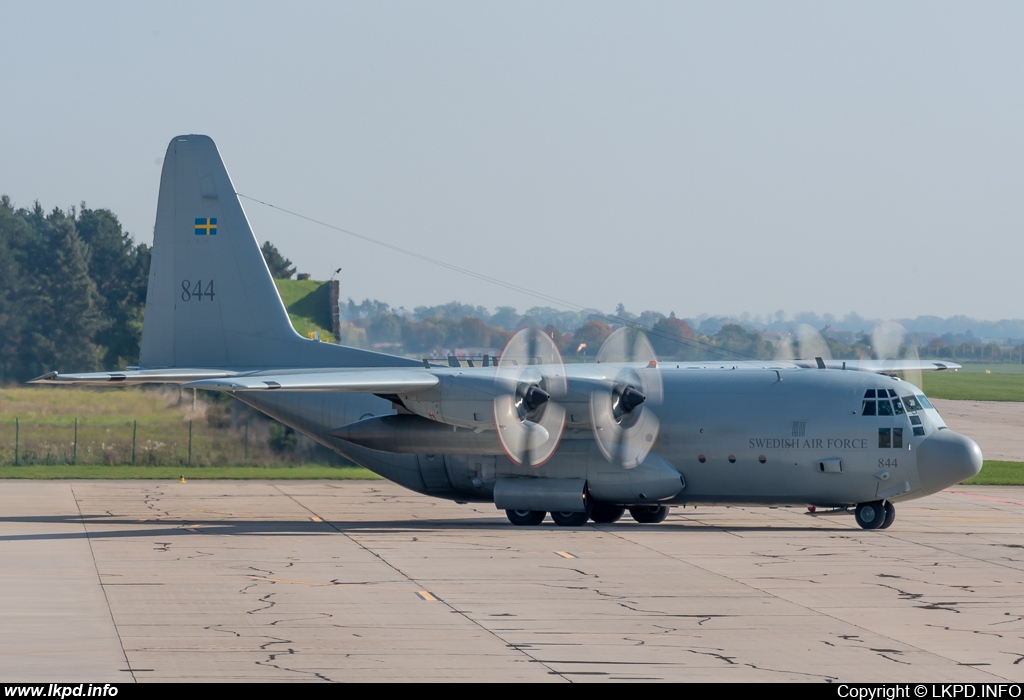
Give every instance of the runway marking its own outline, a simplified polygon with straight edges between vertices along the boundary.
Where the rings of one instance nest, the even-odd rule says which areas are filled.
[[[576,559],[579,558],[569,552],[561,551],[555,551],[554,553],[559,556],[566,559]]]
[[[420,591],[416,591],[416,595],[420,598],[425,601],[436,601],[439,600],[428,591],[422,590]]]
[[[311,521],[319,523],[323,522],[323,520],[318,516],[315,515],[310,518]]]

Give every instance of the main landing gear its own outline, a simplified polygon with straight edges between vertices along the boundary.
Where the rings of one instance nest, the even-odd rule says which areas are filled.
[[[893,505],[886,501],[875,501],[858,504],[855,511],[855,518],[858,525],[864,529],[868,530],[879,529],[885,529],[891,526],[895,518],[895,509]]]
[[[581,527],[591,520],[595,523],[608,524],[616,522],[624,515],[626,508],[618,505],[603,503],[592,503],[585,512],[551,512],[552,519],[557,525],[565,527]],[[631,517],[639,524],[655,524],[664,521],[670,511],[667,505],[637,505],[628,508]],[[525,510],[506,510],[506,516],[513,525],[522,526],[536,526],[541,524],[547,514],[545,511]]]
[[[546,511],[520,510],[505,510],[508,519],[513,525],[520,526],[536,526],[542,523],[546,515]]]
[[[653,524],[660,523],[665,520],[669,512],[669,507],[665,505],[645,505],[641,506],[629,507],[630,516],[638,523],[645,524]]]

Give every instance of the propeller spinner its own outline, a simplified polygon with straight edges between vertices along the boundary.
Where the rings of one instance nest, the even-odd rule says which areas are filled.
[[[515,463],[535,468],[545,463],[555,451],[561,438],[566,422],[566,411],[558,401],[567,392],[567,381],[560,353],[553,340],[543,332],[534,328],[525,328],[516,333],[509,341],[502,353],[496,379],[501,389],[494,400],[494,419],[499,439],[506,454]]]
[[[596,441],[605,458],[628,469],[635,467],[642,463],[657,439],[660,423],[651,406],[662,402],[662,382],[654,350],[644,334],[634,329],[623,327],[612,333],[603,344],[597,356],[597,363],[620,366],[609,389],[605,391],[594,391],[590,397],[591,420]]]

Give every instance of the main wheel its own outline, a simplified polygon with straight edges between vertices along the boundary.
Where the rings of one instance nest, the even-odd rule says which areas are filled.
[[[856,507],[855,514],[855,518],[858,525],[866,530],[877,529],[882,525],[886,516],[885,504],[881,501],[875,501],[860,504]]]
[[[879,527],[879,529],[886,529],[893,524],[895,517],[895,509],[892,503],[886,501],[884,505],[885,515],[882,523]]]
[[[622,517],[625,511],[625,507],[604,503],[595,503],[590,517],[595,523],[608,524],[616,522]]]
[[[636,522],[644,524],[653,524],[660,523],[665,520],[669,512],[669,507],[665,505],[645,505],[641,506],[634,506],[629,508],[630,515]]]
[[[565,527],[578,527],[586,524],[590,517],[590,513],[585,511],[581,512],[562,512],[552,511],[551,514],[553,520],[557,525]]]
[[[540,525],[544,520],[546,513],[545,511],[519,510],[505,510],[508,519],[513,525],[520,526],[533,526]]]

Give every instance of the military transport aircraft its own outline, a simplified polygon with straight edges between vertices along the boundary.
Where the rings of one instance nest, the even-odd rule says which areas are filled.
[[[950,363],[800,360],[700,364],[657,361],[644,337],[624,328],[611,335],[594,363],[563,365],[551,340],[541,332],[525,329],[514,336],[497,361],[478,366],[445,366],[302,338],[294,331],[215,144],[207,136],[189,135],[172,139],[163,164],[139,367],[118,372],[47,374],[32,381],[38,384],[112,385],[169,383],[227,393],[382,476],[417,492],[462,502],[493,502],[515,525],[538,525],[548,513],[559,526],[616,522],[627,510],[638,523],[662,522],[673,504],[799,505],[852,513],[865,530],[891,526],[896,502],[929,495],[978,473],[983,462],[974,441],[950,430],[920,389],[883,371],[958,368]]]

